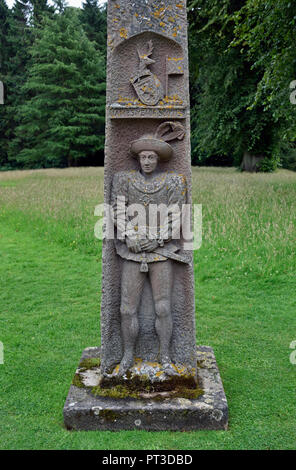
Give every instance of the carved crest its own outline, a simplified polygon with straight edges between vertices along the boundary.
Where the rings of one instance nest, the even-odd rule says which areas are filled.
[[[138,74],[130,80],[140,101],[144,104],[154,106],[164,97],[164,92],[163,87],[160,81],[157,76],[150,71],[148,67],[156,62],[150,57],[153,52],[153,42],[149,41],[147,45],[149,50],[144,54],[137,49],[140,61]]]

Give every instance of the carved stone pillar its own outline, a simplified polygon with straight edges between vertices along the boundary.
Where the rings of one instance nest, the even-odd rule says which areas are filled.
[[[192,237],[183,230],[186,217],[182,218],[180,237],[173,236],[171,220],[167,234],[162,233],[162,224],[156,223],[154,235],[150,233],[152,224],[148,216],[152,205],[174,205],[181,210],[192,205],[191,186],[190,115],[186,0],[108,0],[108,35],[105,182],[104,201],[112,207],[116,239],[105,238],[103,245],[103,273],[101,315],[101,348],[90,348],[85,351],[64,409],[66,427],[77,429],[225,429],[227,425],[227,404],[213,353],[210,348],[196,346],[193,256],[190,244]],[[126,214],[126,209],[135,204],[141,204],[147,217],[141,226]],[[124,211],[117,206],[118,198],[124,199]],[[129,230],[122,229],[122,211]]]
[[[183,138],[170,141],[173,151],[173,155],[169,162],[160,162],[159,166],[162,172],[172,171],[187,178],[187,204],[191,204],[190,116],[188,70],[187,23],[185,1],[116,1],[110,0],[108,6],[107,118],[106,129],[105,188],[105,201],[110,202],[113,177],[119,171],[138,170],[139,164],[131,155],[131,143],[145,135],[154,135],[162,123],[171,122],[175,125],[181,124],[185,131]],[[173,264],[174,276],[174,285],[171,295],[173,330],[170,347],[172,361],[177,367],[182,368],[195,380],[196,370],[195,310],[193,268],[192,262],[186,265],[176,262]],[[102,345],[102,370],[108,371],[120,363],[123,353],[120,316],[122,262],[117,253],[113,241],[105,240],[103,248],[103,291],[101,313]],[[143,361],[158,362],[159,342],[155,329],[155,308],[150,283],[147,276],[138,313],[139,323],[139,334],[137,339],[135,356]],[[192,254],[187,252],[187,256],[192,258]]]

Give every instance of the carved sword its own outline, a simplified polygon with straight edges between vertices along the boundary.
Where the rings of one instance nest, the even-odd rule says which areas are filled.
[[[165,249],[160,250],[162,251],[154,250],[153,253],[156,254],[157,254],[169,259],[171,259],[175,261],[180,262],[184,264],[190,264],[190,260],[189,260],[184,256],[177,254]]]

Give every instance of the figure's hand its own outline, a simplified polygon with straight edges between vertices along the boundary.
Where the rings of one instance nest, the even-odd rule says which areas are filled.
[[[142,250],[140,245],[138,241],[128,238],[126,238],[126,244],[128,248],[131,252],[136,254],[141,252]]]
[[[146,240],[141,240],[140,243],[141,249],[146,252],[152,252],[157,248],[159,247],[159,244],[157,240],[150,240],[144,239]]]

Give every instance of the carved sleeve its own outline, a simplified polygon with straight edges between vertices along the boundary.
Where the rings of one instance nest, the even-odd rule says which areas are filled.
[[[111,204],[113,212],[114,224],[117,228],[123,234],[126,229],[126,209],[128,205],[128,175],[124,173],[116,173],[113,178],[111,194]]]
[[[181,210],[183,204],[186,204],[187,198],[187,184],[185,176],[181,175],[174,175],[169,186],[168,192],[169,194],[169,205],[177,204]]]
[[[168,186],[168,204],[170,209],[168,216],[168,230],[167,234],[164,234],[163,238],[165,242],[170,242],[174,237],[179,238],[179,234],[181,229],[182,213],[182,207],[187,201],[187,184],[185,176],[181,175],[173,175],[170,182]],[[173,230],[175,231],[176,235],[173,237]]]

